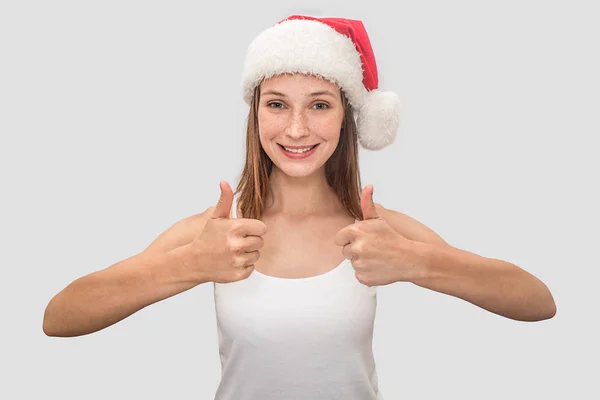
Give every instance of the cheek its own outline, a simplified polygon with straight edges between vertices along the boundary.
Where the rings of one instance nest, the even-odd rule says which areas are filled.
[[[281,118],[274,118],[271,116],[267,117],[263,117],[259,114],[258,118],[258,122],[260,137],[268,139],[276,136],[280,134],[285,130],[286,125]]]
[[[322,118],[314,119],[312,126],[313,132],[317,132],[319,136],[329,141],[334,141],[339,139],[342,122],[341,118],[338,116],[332,115]]]

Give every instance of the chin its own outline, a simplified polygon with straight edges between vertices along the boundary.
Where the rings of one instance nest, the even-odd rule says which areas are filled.
[[[291,177],[297,178],[301,178],[308,177],[314,174],[319,171],[321,167],[318,168],[313,166],[297,166],[279,165],[275,164],[278,169],[284,174]]]

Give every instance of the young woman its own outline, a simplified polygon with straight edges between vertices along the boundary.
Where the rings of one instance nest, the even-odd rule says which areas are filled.
[[[377,286],[409,281],[423,287],[456,296],[490,311],[513,319],[535,321],[553,317],[556,309],[551,293],[541,281],[512,263],[480,256],[448,245],[439,235],[413,218],[373,202],[373,186],[361,187],[358,160],[358,146],[375,151],[392,144],[398,127],[399,105],[396,94],[379,91],[375,59],[363,24],[355,20],[293,16],[263,31],[249,46],[244,69],[244,97],[250,107],[246,139],[246,164],[234,194],[228,183],[221,182],[221,197],[217,205],[177,223],[157,238],[144,252],[76,281],[52,299],[45,313],[44,331],[51,336],[77,336],[105,328],[148,305],[207,282],[213,281],[222,375],[215,399],[381,399],[372,348]]]

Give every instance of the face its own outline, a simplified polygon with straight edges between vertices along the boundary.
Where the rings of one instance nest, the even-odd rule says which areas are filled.
[[[258,120],[260,140],[265,151],[277,168],[289,176],[302,177],[310,175],[321,170],[338,145],[344,113],[340,90],[335,84],[315,76],[296,74],[284,74],[265,80],[261,83],[260,94],[260,102],[258,106]],[[283,148],[293,147],[303,151],[316,145],[311,151],[303,153],[288,151]]]

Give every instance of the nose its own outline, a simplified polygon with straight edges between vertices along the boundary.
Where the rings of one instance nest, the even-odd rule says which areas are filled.
[[[290,120],[288,128],[286,133],[290,138],[297,139],[304,137],[309,135],[308,123],[305,115],[301,112],[294,112]]]

